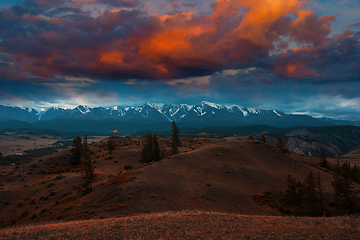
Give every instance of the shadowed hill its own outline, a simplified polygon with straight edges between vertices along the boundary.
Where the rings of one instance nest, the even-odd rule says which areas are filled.
[[[132,171],[131,176],[133,181],[120,187],[116,184],[103,188],[87,196],[89,202],[97,201],[97,203],[110,204],[122,203],[125,207],[122,211],[127,214],[178,210],[187,209],[197,209],[209,211],[231,212],[247,214],[273,214],[274,212],[254,202],[251,196],[268,190],[275,194],[287,187],[285,180],[287,174],[291,173],[298,179],[304,179],[309,171],[315,169],[308,165],[303,163],[301,159],[296,160],[288,156],[273,146],[258,142],[238,141],[220,143],[206,146],[188,153],[184,153],[170,157],[154,164]],[[331,190],[331,184],[332,176],[323,172],[322,174],[327,190]],[[114,178],[121,178],[121,175]]]
[[[92,160],[96,167],[97,178],[93,185],[93,191],[85,195],[81,192],[82,179],[80,169],[69,165],[70,155],[68,150],[63,150],[18,168],[0,177],[2,197],[0,207],[1,226],[20,225],[38,222],[45,222],[57,220],[77,220],[127,216],[148,213],[187,210],[196,210],[259,215],[281,215],[278,211],[265,205],[261,206],[253,200],[253,196],[269,191],[273,197],[278,197],[280,191],[286,188],[286,175],[290,173],[299,180],[303,180],[311,169],[314,173],[319,170],[311,166],[317,159],[296,154],[286,154],[271,145],[255,141],[228,141],[217,139],[184,139],[179,154],[167,157],[159,162],[142,164],[140,153],[145,138],[116,137],[112,139],[117,147],[111,152],[106,148],[108,139],[90,145]],[[332,189],[331,184],[332,176],[321,170],[326,197],[331,198]],[[159,137],[160,148],[170,152],[170,139]]]

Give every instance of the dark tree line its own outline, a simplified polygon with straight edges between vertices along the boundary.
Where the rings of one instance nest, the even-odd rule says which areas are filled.
[[[305,182],[298,181],[289,174],[286,179],[288,188],[285,191],[282,198],[280,199],[280,203],[284,206],[292,206],[298,209],[301,215],[307,215],[316,216],[321,215],[325,212],[324,205],[325,200],[323,194],[325,189],[322,185],[322,180],[319,171],[316,177],[314,176],[312,171],[310,171],[304,181]]]
[[[85,191],[88,192],[92,190],[92,184],[95,178],[95,174],[94,172],[95,166],[92,164],[91,159],[91,153],[88,145],[87,138],[86,134],[83,140],[79,136],[75,139],[73,141],[72,149],[70,150],[71,154],[71,164],[75,166],[77,165],[81,165],[82,169],[83,178],[85,181]]]
[[[346,161],[341,164],[340,163],[338,158],[335,164],[332,169],[334,173],[336,173],[340,176],[346,179],[348,179],[358,183],[360,183],[360,171],[359,167],[355,164],[351,167],[351,164],[347,161]]]
[[[142,161],[146,163],[148,163],[154,161],[158,161],[164,158],[165,156],[165,150],[161,151],[159,146],[158,139],[158,135],[149,133],[146,137],[145,143],[141,152]],[[177,154],[179,152],[177,147],[181,146],[181,141],[179,137],[179,129],[176,124],[175,122],[172,123],[171,148],[171,155]]]
[[[146,138],[146,141],[143,148],[141,152],[142,161],[146,163],[148,163],[154,161],[159,161],[161,158],[161,152],[159,147],[158,138],[157,134],[153,134],[149,133]]]
[[[346,161],[342,163],[341,164],[339,160],[337,157],[336,163],[333,165],[328,162],[324,153],[325,152],[321,152],[319,156],[319,165],[322,167],[326,168],[344,178],[355,182],[360,184],[360,169],[355,163],[352,167],[350,163],[351,162]]]
[[[324,192],[325,188],[322,184],[322,180],[320,176],[320,172],[317,173],[316,178],[311,170],[303,182],[298,181],[289,173],[286,180],[287,182],[287,187],[279,201],[283,207],[291,207],[293,211],[292,214],[296,214],[296,211],[299,215],[316,216],[324,215],[324,213],[331,214],[331,210],[330,207],[333,207],[332,212],[335,214],[353,214],[360,211],[360,204],[359,191],[355,191],[352,181],[343,177],[338,174],[334,174],[333,177],[332,185],[334,189],[333,200],[329,203],[324,196]]]

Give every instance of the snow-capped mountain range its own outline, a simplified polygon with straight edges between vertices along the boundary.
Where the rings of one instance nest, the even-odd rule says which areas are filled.
[[[89,120],[112,119],[138,119],[149,120],[157,122],[170,122],[174,121],[183,126],[193,126],[195,127],[212,126],[216,127],[221,126],[265,125],[277,127],[306,126],[319,126],[340,125],[349,124],[349,121],[336,121],[329,119],[317,119],[307,115],[300,115],[286,114],[282,112],[274,110],[266,110],[254,109],[236,106],[227,106],[205,101],[203,101],[195,105],[177,104],[147,103],[139,107],[131,107],[125,108],[118,106],[107,108],[100,107],[90,108],[84,105],[80,105],[74,109],[58,108],[53,107],[46,110],[38,110],[30,108],[25,108],[6,106],[0,105],[0,119],[4,119],[19,120],[25,122],[31,122],[59,119],[78,119]],[[355,121],[353,125],[360,124]]]

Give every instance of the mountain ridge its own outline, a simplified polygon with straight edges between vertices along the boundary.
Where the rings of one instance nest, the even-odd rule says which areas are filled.
[[[327,118],[315,118],[309,115],[289,114],[276,110],[268,110],[240,107],[236,105],[230,106],[223,105],[206,101],[203,101],[194,105],[185,104],[159,103],[148,102],[141,106],[125,108],[121,106],[115,106],[107,108],[103,107],[96,107],[92,108],[85,105],[80,105],[72,109],[58,107],[54,107],[44,110],[39,110],[32,108],[24,108],[0,105],[0,119],[5,119],[18,120],[32,123],[38,121],[61,119],[80,119],[93,120],[110,119],[112,118],[153,120],[157,122],[170,122],[174,121],[184,126],[193,126],[197,127],[210,126],[218,127],[229,126],[266,125],[277,127],[308,126],[312,126],[316,127],[321,126],[346,125],[351,125],[360,126],[360,121],[338,120]]]

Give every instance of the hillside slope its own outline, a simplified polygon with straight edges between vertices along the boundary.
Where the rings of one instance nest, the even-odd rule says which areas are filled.
[[[339,159],[340,164],[346,161],[349,162],[352,167],[354,163],[355,164],[358,166],[360,166],[360,145],[359,145],[355,147],[350,151],[346,154],[338,157],[329,158],[331,159],[328,160],[334,164],[336,163],[337,159]]]
[[[67,149],[22,166],[17,169],[0,176],[0,210],[1,226],[21,225],[37,222],[45,222],[57,220],[77,220],[127,216],[148,213],[184,210],[194,210],[263,215],[278,215],[281,213],[265,205],[261,206],[254,201],[252,196],[271,191],[272,196],[278,196],[280,191],[286,188],[286,175],[291,172],[298,180],[303,180],[309,171],[319,171],[308,164],[317,160],[293,153],[289,155],[268,144],[255,141],[229,141],[213,139],[184,139],[179,154],[165,158],[160,162],[145,164],[140,163],[140,153],[144,139],[140,138],[119,137],[113,139],[117,146],[117,150],[109,151],[106,147],[107,139],[90,145],[93,161],[96,166],[97,177],[91,193],[85,194],[81,191],[82,179],[80,169],[69,165],[70,154]],[[332,176],[321,170],[326,197],[331,198],[332,189],[331,184]],[[169,139],[160,136],[159,142],[162,149],[169,150]],[[133,169],[125,170],[125,165],[132,165]]]

